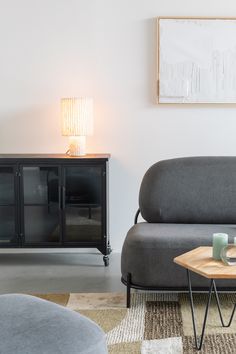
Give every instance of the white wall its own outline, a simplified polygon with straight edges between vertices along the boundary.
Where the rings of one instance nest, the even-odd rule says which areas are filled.
[[[155,105],[156,49],[156,16],[236,16],[236,0],[224,1],[219,0],[66,0],[0,0],[0,153],[29,152],[53,153],[64,152],[67,147],[67,140],[60,135],[60,97],[87,95],[93,96],[95,101],[95,135],[88,140],[88,152],[110,152],[112,156],[110,167],[110,229],[112,246],[116,250],[120,249],[127,230],[132,224],[137,205],[139,185],[145,170],[153,163],[159,160],[178,156],[201,155],[236,155],[236,113],[235,106],[206,105],[190,106],[159,106]]]

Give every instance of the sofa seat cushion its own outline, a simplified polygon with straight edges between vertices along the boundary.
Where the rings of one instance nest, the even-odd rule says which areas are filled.
[[[185,270],[172,261],[177,256],[199,246],[212,246],[212,234],[218,232],[223,232],[229,234],[229,242],[233,242],[233,238],[236,237],[236,225],[197,224],[183,224],[149,223],[143,222],[135,225],[130,229],[127,235],[122,249],[121,266],[122,276],[125,281],[127,278],[127,273],[131,273],[132,280],[132,284],[138,286],[162,288],[187,288],[187,279]],[[193,284],[192,285],[196,287],[208,287],[209,281],[198,275],[192,275]],[[228,280],[219,280],[217,283],[219,287],[236,287],[236,281]]]
[[[104,333],[95,323],[83,316],[73,311],[53,303],[29,295],[9,294],[0,296],[0,352],[6,354],[80,354],[107,354],[107,347]]]

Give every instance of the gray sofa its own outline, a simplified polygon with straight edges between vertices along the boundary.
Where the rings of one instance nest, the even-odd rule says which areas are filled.
[[[127,287],[127,306],[130,306],[130,288],[150,290],[187,290],[186,272],[179,266],[173,263],[173,258],[198,246],[212,245],[212,234],[216,232],[229,233],[229,241],[233,243],[233,238],[236,234],[236,157],[188,157],[161,161],[153,165],[145,174],[141,184],[139,196],[139,209],[136,215],[135,224],[128,232],[122,250],[121,263],[122,281]],[[208,285],[207,280],[197,275],[193,275],[192,284],[195,289],[204,290]],[[220,290],[236,290],[236,281],[221,280],[217,282]],[[145,222],[137,223],[138,213],[140,212]]]

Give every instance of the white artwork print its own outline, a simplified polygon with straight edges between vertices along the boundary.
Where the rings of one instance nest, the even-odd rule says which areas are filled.
[[[236,19],[159,19],[159,103],[236,103]]]

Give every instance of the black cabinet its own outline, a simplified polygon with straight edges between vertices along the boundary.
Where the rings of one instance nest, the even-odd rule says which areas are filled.
[[[5,246],[17,246],[18,242],[18,210],[16,176],[17,167],[15,165],[5,164],[0,164],[0,243]]]
[[[0,247],[75,247],[98,248],[104,256],[104,263],[108,266],[108,256],[110,249],[107,221],[108,173],[108,165],[109,155],[87,155],[83,157],[70,157],[66,155],[0,155]]]

